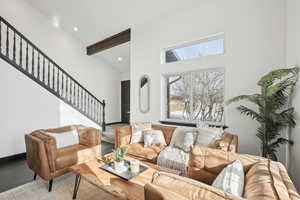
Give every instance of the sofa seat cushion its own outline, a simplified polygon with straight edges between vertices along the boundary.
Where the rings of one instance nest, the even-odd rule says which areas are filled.
[[[158,146],[144,147],[144,144],[142,143],[133,143],[135,144],[130,144],[125,146],[128,150],[128,154],[140,160],[144,161],[148,161],[154,163],[156,163],[157,158],[159,153],[166,147],[162,146]]]
[[[181,149],[175,147],[169,146],[162,151],[160,153],[157,160],[157,165],[161,166],[162,167],[173,169],[181,172],[181,175],[186,176],[187,176],[187,166],[189,157],[189,153],[187,153]]]
[[[93,147],[89,147],[82,145],[76,144],[78,145],[74,145],[62,148],[57,150],[57,156],[55,161],[56,169],[56,170],[61,169],[72,166],[73,165],[84,162],[88,160],[94,159],[96,157],[100,150],[98,145]]]

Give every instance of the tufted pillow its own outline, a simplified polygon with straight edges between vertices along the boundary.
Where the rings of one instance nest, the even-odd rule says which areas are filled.
[[[188,152],[190,151],[192,146],[194,145],[196,133],[196,129],[194,128],[187,128],[180,127],[176,128],[173,134],[170,144],[170,146],[173,146],[178,148],[186,152]]]
[[[165,146],[167,145],[162,131],[160,130],[145,130],[143,131],[144,135],[144,147],[157,146]]]
[[[244,182],[245,176],[243,166],[240,160],[237,160],[230,164],[225,168],[221,171],[221,173],[217,176],[212,185],[212,186],[222,190],[227,193],[242,197],[244,188]]]
[[[214,128],[204,127],[200,127],[202,128],[198,128],[197,127],[198,131],[197,137],[195,145],[206,146],[206,147],[210,146],[213,142],[221,137],[223,133],[223,129],[219,128]]]
[[[132,129],[132,135],[131,139],[130,144],[136,143],[143,142],[144,138],[143,135],[143,131],[146,130],[151,130],[152,128],[152,124],[149,122],[137,122],[139,123],[134,123],[131,125]]]

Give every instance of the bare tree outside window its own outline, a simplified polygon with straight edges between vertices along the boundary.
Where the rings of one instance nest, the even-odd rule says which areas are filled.
[[[211,70],[206,70],[170,76],[167,78],[168,82],[168,118],[171,119],[193,121],[198,121],[221,122],[223,117],[224,109],[224,89],[225,75],[223,70],[217,69],[213,70],[209,69]]]

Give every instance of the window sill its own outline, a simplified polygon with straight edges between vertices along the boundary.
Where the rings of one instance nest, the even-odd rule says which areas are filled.
[[[159,122],[162,124],[169,125],[180,126],[193,127],[197,127],[197,124],[196,123],[186,122],[171,121],[167,120],[160,120]],[[208,124],[209,127],[222,128],[224,130],[228,128],[228,126],[224,125],[218,125],[212,124]]]
[[[182,122],[169,121],[163,120],[158,121],[162,124],[170,125],[183,126],[191,127],[195,127],[197,126],[196,123]]]

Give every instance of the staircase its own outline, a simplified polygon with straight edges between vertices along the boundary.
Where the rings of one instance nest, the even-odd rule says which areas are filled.
[[[69,74],[65,71],[57,64],[10,24],[0,16],[0,57],[12,66],[18,70],[54,95],[100,126],[102,126],[103,131],[105,131],[105,100],[101,101],[98,99],[79,83]]]

